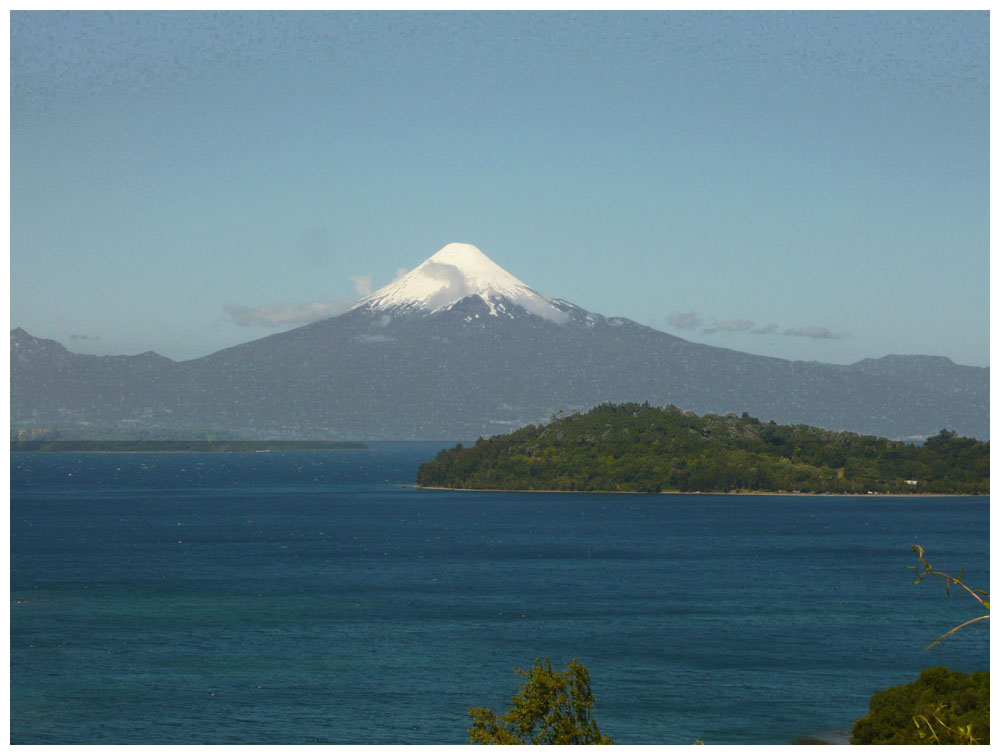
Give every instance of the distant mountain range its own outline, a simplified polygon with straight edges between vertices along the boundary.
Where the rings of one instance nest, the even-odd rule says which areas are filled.
[[[11,427],[91,426],[106,428],[214,428],[252,437],[355,439],[475,439],[605,402],[645,401],[705,413],[747,412],[756,418],[899,438],[926,437],[946,428],[970,437],[989,438],[989,370],[931,356],[886,356],[845,366],[765,357],[694,343],[622,318],[602,316],[534,291],[469,244],[449,244],[406,275],[365,298],[344,314],[180,363],[150,352],[131,357],[74,354],[55,341],[36,338],[19,328],[11,332]]]

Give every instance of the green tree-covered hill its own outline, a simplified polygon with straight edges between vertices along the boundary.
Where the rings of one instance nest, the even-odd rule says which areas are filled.
[[[989,494],[989,444],[943,430],[921,446],[843,431],[836,432],[803,425],[781,425],[735,414],[699,416],[672,406],[661,408],[631,403],[618,405],[603,404],[586,413],[563,416],[543,425],[530,425],[509,434],[478,440],[473,447],[445,450],[419,468],[416,482],[421,486],[475,489],[662,492],[675,491],[740,491],[824,493],[936,493]]]
[[[851,744],[964,744],[975,743],[988,745],[990,741],[989,709],[990,705],[989,672],[964,673],[940,667],[924,670],[916,681],[876,692],[871,699],[869,713],[853,725]]]

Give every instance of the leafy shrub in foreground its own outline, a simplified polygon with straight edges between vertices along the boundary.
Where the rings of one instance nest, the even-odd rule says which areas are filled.
[[[922,672],[916,681],[878,691],[872,696],[868,715],[858,720],[853,726],[851,744],[951,744],[970,743],[989,744],[989,672],[964,673],[950,670],[944,667],[935,667]]]
[[[500,717],[488,708],[473,708],[468,710],[474,725],[469,729],[470,743],[489,744],[547,744],[562,745],[613,744],[612,739],[601,734],[591,712],[594,704],[594,697],[590,689],[589,671],[575,658],[564,672],[554,670],[549,659],[537,659],[530,670],[515,669],[517,673],[526,678],[524,685],[513,697],[511,709]]]

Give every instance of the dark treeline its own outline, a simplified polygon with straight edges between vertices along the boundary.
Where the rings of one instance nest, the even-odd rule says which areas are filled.
[[[781,425],[735,414],[699,416],[672,406],[661,408],[631,403],[618,405],[603,404],[586,413],[559,417],[544,425],[530,425],[503,436],[479,439],[473,447],[445,450],[419,468],[417,482],[421,486],[515,490],[606,491],[747,491],[824,493],[922,493],[989,494],[989,444],[944,430],[919,445],[843,431],[836,432],[803,425]]]

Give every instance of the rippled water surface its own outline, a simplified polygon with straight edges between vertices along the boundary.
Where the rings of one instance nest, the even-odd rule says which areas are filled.
[[[963,631],[927,653],[922,648],[950,627],[976,614],[973,602],[933,584],[912,584],[910,543],[923,544],[934,567],[964,572],[971,585],[989,589],[988,498],[876,498],[468,493],[409,489],[419,462],[431,458],[443,444],[373,444],[369,450],[230,454],[11,454],[11,743],[463,743],[472,705],[505,708],[519,684],[512,669],[547,655],[557,667],[577,656],[591,671],[597,722],[618,743],[781,743],[851,726],[876,689],[913,680],[922,668],[941,664],[968,671],[988,669],[988,632]]]

